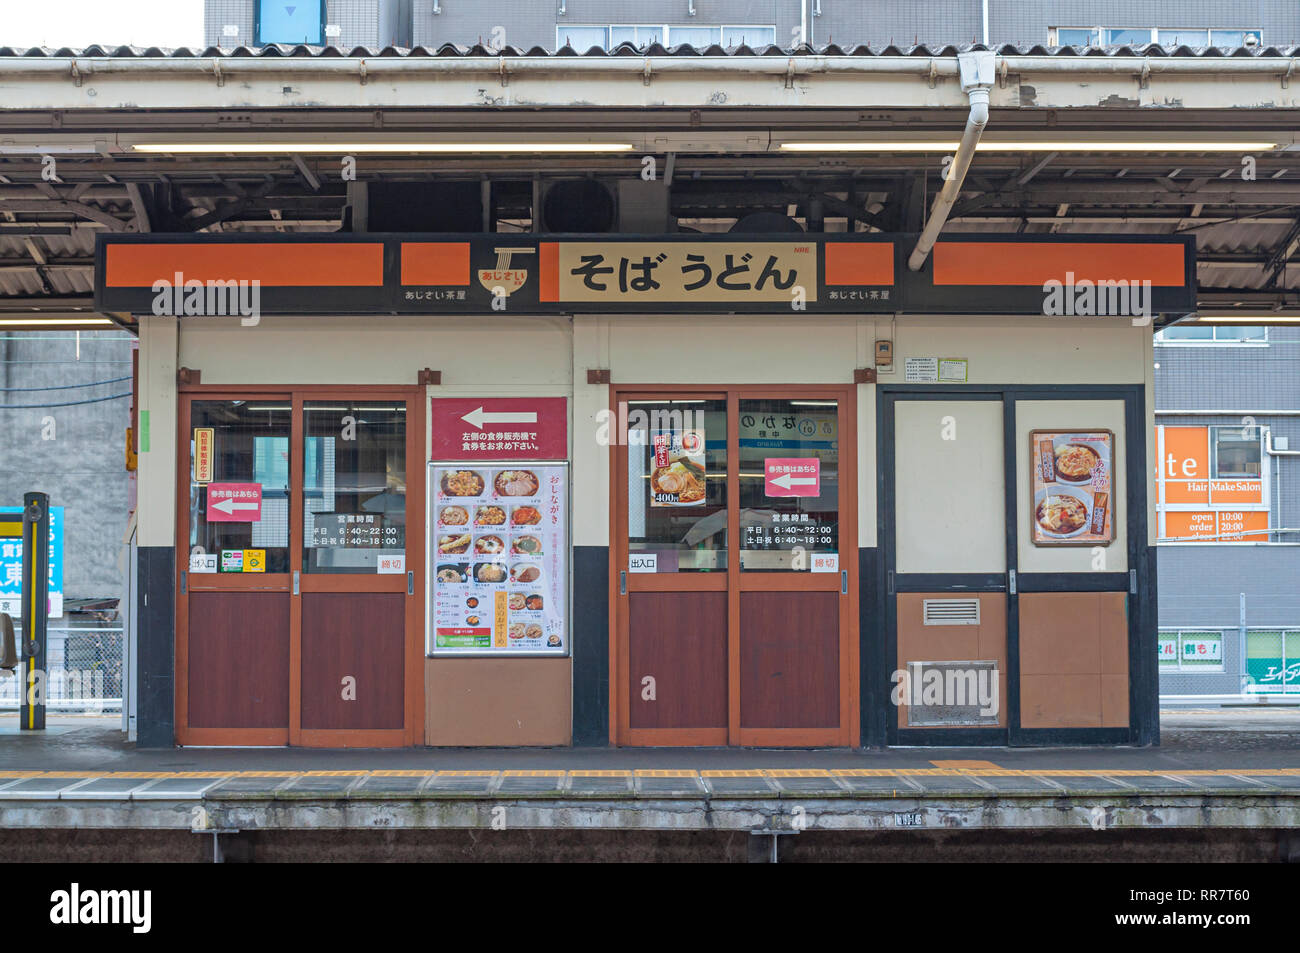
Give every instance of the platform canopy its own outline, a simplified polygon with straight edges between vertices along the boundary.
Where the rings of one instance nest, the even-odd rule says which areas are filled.
[[[957,64],[966,48],[635,48],[625,45],[607,53],[483,48],[340,50],[331,48],[0,50],[0,327],[92,327],[131,320],[94,311],[94,241],[97,234],[247,234],[361,231],[358,183],[458,183],[478,187],[480,219],[462,230],[551,234],[540,207],[555,182],[588,180],[606,186],[626,210],[645,197],[619,193],[619,182],[657,182],[665,187],[658,214],[672,229],[613,227],[612,232],[770,232],[773,220],[810,232],[920,233],[942,187],[970,111]],[[1300,244],[1300,182],[1295,171],[1298,48],[1199,49],[1160,47],[1089,49],[1008,46],[992,50],[988,121],[941,234],[1192,237],[1196,240],[1196,321],[1300,322],[1300,272],[1288,267]]]

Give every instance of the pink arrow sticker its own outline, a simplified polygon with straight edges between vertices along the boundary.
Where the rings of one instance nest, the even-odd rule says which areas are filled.
[[[212,522],[258,522],[261,518],[262,486],[255,483],[212,483],[207,486],[207,521]]]
[[[766,458],[765,463],[765,496],[770,497],[816,497],[820,495],[820,459],[814,458]]]

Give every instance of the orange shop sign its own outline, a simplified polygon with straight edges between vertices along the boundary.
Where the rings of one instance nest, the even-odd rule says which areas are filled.
[[[1157,426],[1157,443],[1159,466],[1157,481],[1157,502],[1161,518],[1160,539],[1167,541],[1199,540],[1229,542],[1267,541],[1269,525],[1267,486],[1263,474],[1258,478],[1217,478],[1212,471],[1212,428],[1207,426]]]

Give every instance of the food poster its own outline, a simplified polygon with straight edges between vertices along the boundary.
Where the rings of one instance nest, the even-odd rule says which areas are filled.
[[[1069,432],[1031,431],[1032,489],[1032,542],[1038,546],[1110,544],[1115,538],[1114,438],[1112,432],[1099,430]]]
[[[460,464],[431,464],[430,502],[431,552],[430,648],[434,654],[518,654],[563,655],[568,652],[568,465],[523,463],[488,466]]]
[[[704,431],[699,429],[678,429],[656,433],[652,437],[653,458],[650,478],[651,496],[651,507],[704,506],[706,501],[706,479],[707,469]]]

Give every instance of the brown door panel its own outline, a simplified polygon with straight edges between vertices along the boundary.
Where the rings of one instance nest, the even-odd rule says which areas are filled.
[[[740,715],[741,728],[838,728],[840,724],[839,693],[840,592],[743,592],[740,599]]]
[[[303,729],[401,729],[404,725],[404,684],[403,649],[405,638],[405,594],[373,593],[309,593],[302,595],[302,653],[301,688]]]
[[[189,594],[188,663],[188,723],[191,728],[241,729],[288,729],[289,717],[289,593],[247,592],[193,592]]]
[[[629,709],[631,729],[727,728],[727,596],[726,592],[695,592],[633,593],[628,596],[629,628]],[[643,697],[649,693],[643,679],[653,677],[654,700]]]

